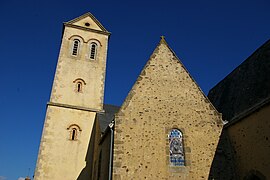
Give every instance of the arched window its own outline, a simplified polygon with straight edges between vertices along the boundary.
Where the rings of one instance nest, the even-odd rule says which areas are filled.
[[[78,39],[74,39],[73,42],[72,50],[72,54],[73,56],[77,56],[79,52],[80,45],[80,41]]]
[[[97,44],[93,42],[90,44],[90,59],[94,59],[92,60],[96,59],[97,51]]]
[[[77,129],[75,128],[73,128],[71,132],[71,140],[76,140],[77,138]]]
[[[82,92],[82,83],[81,82],[77,82],[77,92]]]
[[[70,125],[67,129],[69,132],[69,140],[74,141],[78,140],[79,132],[82,131],[80,127],[78,125],[74,124]]]
[[[183,141],[183,136],[181,131],[177,129],[172,129],[169,134],[168,136],[169,144],[169,150],[170,156],[169,154],[170,161],[170,165],[173,166],[184,166],[185,160],[184,156]]]
[[[75,83],[75,92],[81,92],[82,94],[83,90],[83,86],[86,85],[85,81],[83,79],[79,78],[76,79],[72,82]]]

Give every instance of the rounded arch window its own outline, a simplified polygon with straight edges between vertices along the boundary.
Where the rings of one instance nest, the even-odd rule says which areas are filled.
[[[74,39],[73,41],[72,50],[72,54],[73,56],[77,56],[79,54],[80,44],[80,40],[78,39]]]
[[[78,140],[79,135],[82,130],[81,129],[78,125],[74,124],[70,125],[67,129],[69,132],[69,140],[74,141]]]
[[[86,85],[85,81],[83,79],[79,78],[76,79],[72,82],[75,83],[75,89],[74,87],[75,91],[76,92],[81,92],[79,93],[83,92],[83,86]]]
[[[91,43],[90,44],[90,59],[95,60],[97,55],[97,50],[98,46],[97,43],[93,42]]]
[[[184,166],[185,160],[184,154],[183,139],[183,135],[181,131],[177,129],[173,129],[169,132],[168,136],[169,144],[169,157],[170,165],[173,166]]]

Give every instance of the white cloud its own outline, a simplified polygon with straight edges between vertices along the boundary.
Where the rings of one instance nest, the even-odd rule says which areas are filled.
[[[19,177],[18,180],[25,180],[25,178],[21,177]]]
[[[3,176],[0,176],[0,180],[7,180],[7,178]]]

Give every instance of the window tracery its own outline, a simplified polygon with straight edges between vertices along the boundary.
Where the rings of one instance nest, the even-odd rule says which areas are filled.
[[[173,166],[184,166],[185,161],[183,145],[183,136],[181,131],[177,129],[172,129],[169,134],[168,136],[169,144],[169,153],[170,153],[169,157],[170,165]]]

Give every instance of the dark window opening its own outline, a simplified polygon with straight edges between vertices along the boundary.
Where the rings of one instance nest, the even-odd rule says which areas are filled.
[[[82,90],[82,84],[83,83],[79,82],[77,84],[77,92],[81,92]]]
[[[97,48],[97,44],[93,43],[91,43],[90,57],[91,59],[95,59],[96,55]]]
[[[90,25],[91,24],[87,22],[86,24],[85,22],[85,26],[89,27]]]
[[[79,42],[81,42],[77,39],[76,38],[73,42],[73,44],[72,55],[77,56],[79,47]]]
[[[77,131],[74,127],[72,130],[71,140],[76,140],[76,137]]]

